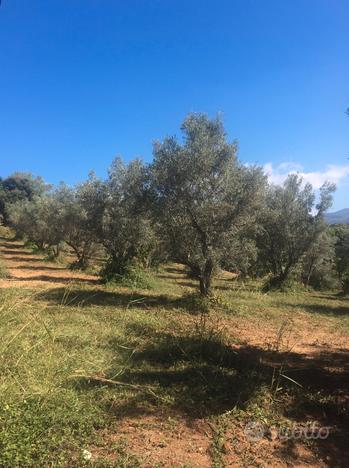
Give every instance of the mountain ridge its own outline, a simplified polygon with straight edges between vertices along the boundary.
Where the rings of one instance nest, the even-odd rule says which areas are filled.
[[[331,213],[326,213],[324,217],[326,222],[329,224],[349,224],[349,208],[345,208]]]

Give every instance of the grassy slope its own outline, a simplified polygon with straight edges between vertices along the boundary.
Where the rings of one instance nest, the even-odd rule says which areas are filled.
[[[331,445],[310,447],[318,460],[328,458],[329,465],[342,449],[347,414],[340,398],[345,388],[342,359],[347,358],[346,348],[349,324],[349,300],[327,293],[261,294],[256,284],[237,285],[230,279],[223,279],[217,283],[218,295],[209,316],[203,320],[197,310],[200,305],[190,294],[192,283],[176,266],[169,266],[155,276],[155,289],[148,291],[120,288],[113,290],[85,285],[37,290],[10,288],[0,290],[0,323],[2,340],[0,346],[0,466],[48,466],[86,464],[97,466],[135,466],[144,464],[145,453],[130,445],[127,437],[116,437],[124,419],[142,420],[143,415],[156,415],[164,423],[182,424],[182,418],[208,422],[209,455],[212,466],[222,466],[228,461],[229,440],[237,439],[245,450],[236,456],[240,466],[263,465],[263,460],[256,458],[255,447],[247,445],[241,438],[241,429],[246,421],[258,419],[269,425],[316,419],[328,424],[334,414],[339,430]],[[264,455],[281,464],[293,457],[291,451],[272,452],[269,448]],[[302,384],[302,388],[283,378],[273,368],[283,365],[282,373]],[[132,387],[98,382],[99,377],[135,385]],[[83,462],[83,449],[93,452],[93,462]],[[309,368],[308,357],[319,345],[323,353],[314,354],[313,364]],[[261,447],[258,454],[264,454],[265,448]]]

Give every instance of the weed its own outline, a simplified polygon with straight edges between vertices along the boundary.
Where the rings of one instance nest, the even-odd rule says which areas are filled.
[[[45,252],[45,250],[38,247],[38,245],[33,242],[29,240],[28,239],[25,243],[24,241],[24,246],[25,248],[30,250],[34,253],[40,254],[44,254]]]
[[[226,454],[226,439],[225,441],[227,426],[227,421],[224,414],[216,418],[215,417],[211,427],[213,430],[213,436],[211,445],[210,449],[210,453],[212,461],[212,468],[224,468],[226,465],[224,457]]]

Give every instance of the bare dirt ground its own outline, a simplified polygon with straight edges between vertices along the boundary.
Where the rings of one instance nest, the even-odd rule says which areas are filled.
[[[35,254],[24,248],[22,241],[6,240],[2,239],[0,246],[0,254],[6,265],[10,277],[5,279],[0,279],[0,287],[46,288],[54,286],[60,287],[65,286],[73,282],[92,284],[98,283],[96,277],[79,272],[70,270],[63,266],[56,263],[43,260],[41,255]]]
[[[126,418],[121,422],[117,434],[107,434],[105,437],[110,447],[124,443],[130,452],[141,456],[141,466],[145,468],[160,467],[211,467],[210,447],[212,438],[212,430],[206,421],[202,420],[187,421],[182,418],[172,418],[167,414],[162,416],[156,415],[148,415],[138,419]],[[115,462],[115,453],[111,450],[92,449],[94,455],[101,455],[105,458]]]

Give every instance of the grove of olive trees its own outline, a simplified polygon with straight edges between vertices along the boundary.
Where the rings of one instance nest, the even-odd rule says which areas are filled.
[[[106,281],[125,275],[130,265],[145,269],[165,260],[171,260],[185,265],[192,276],[196,278],[202,295],[210,294],[213,276],[221,268],[246,276],[265,277],[265,289],[282,288],[293,278],[307,286],[320,287],[342,286],[345,291],[348,287],[348,227],[330,228],[324,223],[324,213],[331,205],[334,186],[326,182],[321,189],[318,203],[312,187],[296,175],[290,175],[282,186],[270,185],[261,167],[243,164],[238,158],[237,142],[228,142],[221,118],[210,119],[204,114],[189,114],[182,124],[182,140],[170,136],[154,143],[154,161],[147,165],[137,158],[127,164],[117,157],[112,163],[106,180],[101,180],[92,173],[85,182],[72,187],[62,184],[55,188],[46,185],[41,178],[19,173],[0,181],[0,203],[2,222],[14,228],[17,234],[54,256],[58,256],[62,248],[70,247],[76,258],[71,267],[85,269],[98,249],[104,257],[101,275]]]

